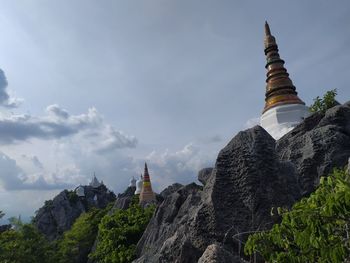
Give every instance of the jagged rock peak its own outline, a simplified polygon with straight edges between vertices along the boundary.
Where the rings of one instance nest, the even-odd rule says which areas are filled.
[[[205,168],[201,169],[198,173],[198,179],[204,186],[211,175],[213,170],[213,168],[209,167],[211,168]]]
[[[88,211],[91,207],[104,208],[111,202],[115,201],[115,194],[107,189],[105,185],[100,185],[99,187],[87,186],[82,186],[84,191],[84,196],[78,196],[75,191],[64,190],[51,200],[45,202],[45,205],[37,211],[33,221],[38,230],[46,236],[49,240],[53,240],[61,236],[63,232],[69,230],[74,222],[80,215],[82,213]]]

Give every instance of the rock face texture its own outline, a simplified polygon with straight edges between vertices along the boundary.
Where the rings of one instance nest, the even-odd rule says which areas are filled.
[[[198,173],[198,180],[204,185],[205,185],[212,173],[213,169],[214,168],[205,168],[201,169]]]
[[[240,246],[240,241],[246,236],[237,236],[235,240],[231,238],[234,234],[268,227],[275,221],[270,215],[271,207],[284,206],[289,206],[300,197],[295,171],[289,163],[279,162],[275,150],[275,140],[262,128],[257,126],[249,130],[239,133],[219,154],[216,165],[203,190],[199,186],[192,184],[183,187],[172,194],[168,195],[160,205],[137,246],[137,252],[140,257],[136,262],[197,262],[208,246],[218,241],[223,243],[231,251],[236,251]]]
[[[113,212],[117,209],[121,209],[124,210],[128,209],[134,196],[135,190],[136,192],[136,187],[128,187],[123,194],[118,194],[117,198],[111,211],[112,212]]]
[[[142,237],[137,246],[137,253],[144,256],[134,262],[195,262],[199,258],[201,254],[197,249],[193,247],[191,242],[185,234],[190,228],[189,222],[194,215],[192,208],[199,206],[202,187],[199,186],[194,183],[180,188],[171,194],[167,195],[162,203],[158,207],[154,216],[151,220]]]
[[[308,194],[314,190],[318,183],[320,176],[326,175],[335,167],[344,167],[350,155],[350,102],[343,105],[335,106],[324,114],[313,114],[289,133],[276,142],[263,128],[257,126],[237,134],[219,154],[213,172],[203,171],[199,173],[200,180],[204,186],[203,191],[199,186],[192,184],[180,188],[164,197],[164,201],[159,205],[152,219],[137,246],[137,253],[138,259],[133,262],[176,262],[180,263],[205,262],[217,262],[219,255],[226,255],[230,262],[244,262],[242,253],[243,243],[250,232],[269,228],[280,219],[270,215],[271,209],[278,207],[289,207],[303,196]],[[232,254],[233,258],[228,257]]]
[[[350,101],[342,105],[339,105],[327,110],[325,114],[316,113],[312,115],[290,132],[277,141],[277,153],[280,159],[293,163],[296,168],[298,176],[298,181],[304,195],[310,194],[318,184],[320,176],[325,176],[331,172],[334,167],[344,167],[350,155]]]
[[[115,200],[115,194],[111,192],[102,184],[100,187],[96,188],[89,186],[84,186],[85,197],[78,197],[74,191],[70,191],[64,190],[52,200],[46,201],[44,206],[38,210],[36,215],[33,221],[39,231],[45,235],[49,240],[53,240],[62,235],[64,231],[70,229],[76,218],[80,217],[80,214],[87,211],[92,207],[105,208],[107,204]]]
[[[213,244],[208,246],[203,254],[198,261],[198,263],[236,263],[242,262],[239,257],[233,255],[221,246],[217,244]]]

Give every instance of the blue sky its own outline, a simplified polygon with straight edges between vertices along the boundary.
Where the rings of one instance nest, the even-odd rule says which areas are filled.
[[[115,192],[123,192],[131,176],[138,176],[142,171],[144,161],[148,162],[154,188],[158,191],[172,182],[188,183],[196,180],[197,171],[203,167],[213,165],[218,152],[239,131],[248,127],[261,113],[264,103],[265,81],[265,59],[263,51],[264,21],[268,20],[272,33],[276,37],[282,57],[301,98],[310,106],[313,98],[337,87],[339,101],[344,102],[350,98],[348,83],[350,54],[350,40],[349,21],[350,5],[348,1],[191,1],[150,0],[146,1],[94,1],[90,0],[64,1],[25,1],[3,0],[0,6],[0,67],[2,71],[0,77],[0,209],[6,212],[6,217],[16,215],[29,216],[47,200],[65,188],[72,188],[76,185],[88,183],[94,171]]]

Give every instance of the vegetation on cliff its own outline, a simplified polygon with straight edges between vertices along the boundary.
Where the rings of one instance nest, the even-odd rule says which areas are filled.
[[[55,262],[64,263],[87,262],[88,256],[96,238],[98,229],[98,225],[102,219],[111,208],[113,204],[111,204],[104,209],[93,208],[87,213],[83,213],[74,223],[71,229],[65,232],[62,238],[56,242],[56,247]]]
[[[313,103],[310,107],[311,112],[318,112],[325,113],[327,109],[329,109],[337,105],[337,103],[335,99],[335,97],[337,94],[337,90],[335,89],[328,91],[324,94],[322,99],[318,96],[315,98]]]
[[[335,169],[327,178],[321,177],[318,189],[307,198],[304,198],[295,204],[291,210],[279,209],[282,218],[282,222],[273,226],[271,230],[256,233],[250,236],[245,246],[245,251],[249,256],[259,252],[267,262],[342,262],[349,256],[350,248],[350,176],[347,171]]]
[[[105,215],[111,210],[112,204],[103,209],[92,208],[89,212],[82,214],[74,223],[71,229],[65,232],[60,239],[50,242],[45,238],[43,234],[39,233],[33,224],[24,224],[19,220],[11,222],[16,224],[16,228],[4,231],[0,235],[0,262],[12,263],[41,263],[51,263],[49,262],[66,263],[87,262],[89,254],[99,231],[97,247],[95,252],[90,257],[99,262],[131,262],[135,257],[135,248],[153,214],[155,207],[151,206],[144,209],[138,205],[138,198],[135,197],[130,207],[126,210],[117,209],[112,215]],[[0,218],[4,215],[0,210]]]
[[[13,263],[48,263],[52,257],[53,249],[43,236],[44,235],[40,234],[32,224],[22,224],[18,226],[18,230],[11,229],[0,233],[0,262]]]
[[[135,196],[130,207],[125,210],[118,209],[111,215],[106,215],[102,220],[99,226],[98,242],[96,250],[90,257],[100,263],[124,263],[131,262],[135,257],[135,249],[137,243],[141,237],[151,218],[155,209],[155,206],[149,206],[143,209],[138,205],[138,197]]]

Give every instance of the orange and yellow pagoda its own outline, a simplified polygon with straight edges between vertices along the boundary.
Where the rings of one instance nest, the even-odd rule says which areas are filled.
[[[149,174],[147,164],[146,162],[145,165],[143,179],[143,185],[140,194],[140,204],[143,203],[151,203],[156,201],[156,197],[154,192],[153,192]]]

